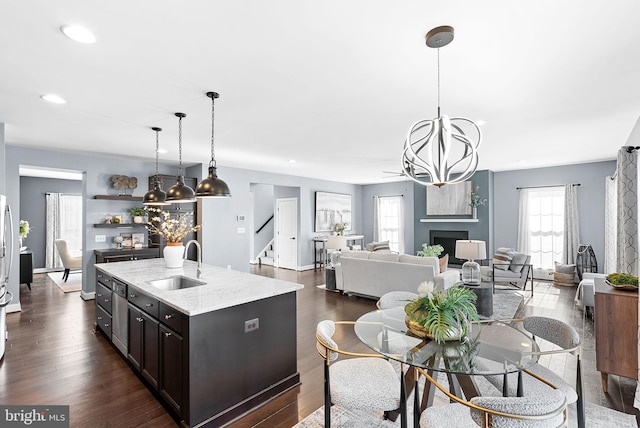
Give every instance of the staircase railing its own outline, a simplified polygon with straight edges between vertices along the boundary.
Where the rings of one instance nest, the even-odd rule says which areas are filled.
[[[272,214],[270,218],[266,220],[264,224],[258,228],[256,232],[255,233],[257,234],[266,227],[269,222],[274,219],[274,214]]]

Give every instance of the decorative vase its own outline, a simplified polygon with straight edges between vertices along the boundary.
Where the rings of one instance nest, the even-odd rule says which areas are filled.
[[[477,219],[477,207],[475,206],[473,207],[472,208],[472,217],[473,219]]]
[[[169,242],[164,248],[163,255],[165,262],[167,268],[181,268],[183,265],[184,259],[183,257],[185,248],[182,242]]]
[[[433,340],[434,336],[430,332],[426,330],[424,326],[418,322],[411,319],[407,316],[405,319],[405,324],[413,334],[419,337],[423,338],[427,338]],[[463,336],[462,332],[457,329],[452,329],[447,335],[444,339],[444,341],[453,341],[460,340]]]

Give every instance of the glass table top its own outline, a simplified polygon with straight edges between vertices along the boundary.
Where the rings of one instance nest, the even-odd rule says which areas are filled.
[[[425,369],[455,374],[478,375],[499,375],[518,371],[528,368],[539,359],[539,347],[532,338],[516,328],[502,322],[490,320],[472,324],[472,330],[469,336],[459,341],[451,341],[440,344],[433,340],[420,338],[409,331],[405,323],[405,314],[403,306],[389,309],[372,311],[360,317],[356,322],[354,327],[357,337],[367,346],[375,352],[400,362]]]

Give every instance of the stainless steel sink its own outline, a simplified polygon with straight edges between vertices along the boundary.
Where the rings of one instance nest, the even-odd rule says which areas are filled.
[[[170,277],[156,280],[148,281],[149,284],[157,288],[164,290],[175,290],[189,288],[199,286],[207,283],[202,281],[180,275],[176,275]]]

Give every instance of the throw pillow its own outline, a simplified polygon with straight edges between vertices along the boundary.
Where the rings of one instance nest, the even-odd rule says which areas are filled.
[[[516,273],[520,273],[524,267],[523,264],[526,263],[527,258],[527,254],[519,253],[515,252],[513,258],[509,267],[510,270]]]
[[[446,254],[440,258],[439,261],[440,272],[443,272],[447,270],[449,256]]]
[[[556,262],[555,263],[555,272],[567,274],[573,274],[575,273],[576,265],[574,264],[563,264]]]
[[[390,250],[389,243],[388,239],[387,241],[375,242],[369,243],[366,247],[368,251],[376,252],[377,251],[386,250]]]
[[[497,249],[495,254],[493,258],[493,264],[496,269],[505,270],[509,269],[509,267],[514,255],[514,250],[510,248],[501,247]]]

